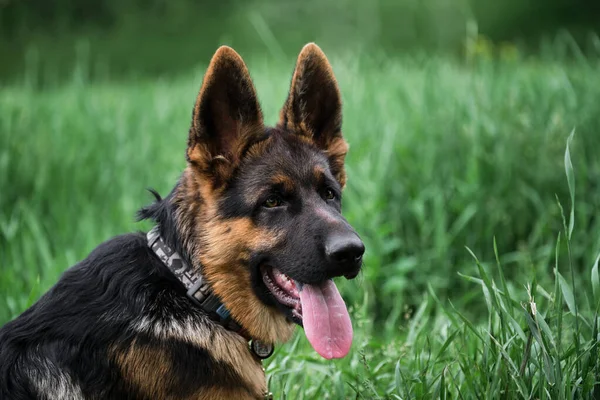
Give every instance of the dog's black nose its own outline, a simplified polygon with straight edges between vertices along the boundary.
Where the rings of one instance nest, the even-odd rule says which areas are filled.
[[[341,266],[346,266],[350,268],[360,267],[365,249],[364,244],[356,234],[352,233],[347,235],[336,235],[329,237],[325,244],[325,253],[328,261]]]

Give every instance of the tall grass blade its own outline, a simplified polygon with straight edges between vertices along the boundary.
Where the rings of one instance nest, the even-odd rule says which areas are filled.
[[[567,140],[566,148],[565,152],[564,159],[565,168],[571,201],[570,218],[569,217],[568,237],[570,241],[572,233],[574,226],[574,220],[575,198],[575,178],[571,159],[570,150],[570,145],[572,141],[574,136],[575,130],[573,129]]]
[[[600,253],[595,261],[591,271],[591,281],[593,293],[595,304],[596,309],[598,308],[598,304],[600,304],[600,279],[598,269],[600,258]]]
[[[570,312],[575,316],[577,315],[576,306],[574,295],[571,287],[569,284],[560,273],[559,271],[556,271],[557,276],[564,299]]]

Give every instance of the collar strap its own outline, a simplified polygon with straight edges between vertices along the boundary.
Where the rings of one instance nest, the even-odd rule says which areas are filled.
[[[247,340],[251,341],[249,346],[251,351],[260,359],[265,359],[271,356],[275,347],[271,344],[252,339],[246,331],[231,316],[229,311],[221,301],[216,294],[213,293],[205,279],[199,271],[194,271],[176,251],[168,246],[160,235],[159,227],[155,226],[152,230],[147,233],[147,237],[148,245],[163,263],[170,271],[183,285],[187,290],[187,296],[195,305],[199,307],[207,313],[209,317],[228,329],[241,335]]]
[[[228,329],[238,333],[248,339],[249,337],[242,327],[231,317],[229,311],[220,300],[217,295],[213,293],[208,284],[200,272],[194,271],[176,251],[168,246],[160,235],[158,225],[151,230],[147,234],[148,245],[163,263],[170,271],[183,285],[187,290],[187,296],[192,302],[203,310],[214,320]]]

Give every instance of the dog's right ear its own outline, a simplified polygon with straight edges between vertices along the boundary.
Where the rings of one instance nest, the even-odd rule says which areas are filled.
[[[195,104],[188,142],[187,157],[189,163],[202,173],[210,176],[216,182],[224,182],[238,164],[246,149],[264,135],[263,117],[254,87],[247,68],[241,57],[231,47],[221,46],[213,57],[208,68]]]

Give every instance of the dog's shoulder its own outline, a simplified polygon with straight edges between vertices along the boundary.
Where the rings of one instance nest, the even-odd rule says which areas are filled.
[[[33,398],[37,388],[55,388],[57,398],[82,398],[79,384],[96,379],[93,375],[108,377],[109,363],[107,356],[111,342],[124,339],[124,334],[136,316],[142,314],[154,292],[160,290],[160,285],[169,284],[158,260],[152,254],[146,243],[146,237],[139,232],[115,237],[99,245],[84,259],[64,272],[59,281],[30,308],[0,329],[0,388],[0,395],[12,385],[10,398],[19,398],[17,392],[21,389],[23,398]],[[89,366],[89,372],[72,374],[77,364]],[[103,360],[102,366],[98,364],[98,360]]]
[[[141,314],[146,306],[146,302],[158,291],[163,290],[165,285],[177,286],[175,279],[170,276],[149,248],[144,233],[133,233],[114,237],[99,245],[84,259],[65,271],[57,283],[34,304],[18,317],[0,329],[0,349],[11,341],[20,341],[51,340],[54,335],[61,338],[65,336],[72,338],[76,337],[78,332],[88,332],[91,326],[97,325],[101,332],[101,325],[108,320],[114,322],[121,319],[130,320],[131,316]]]

